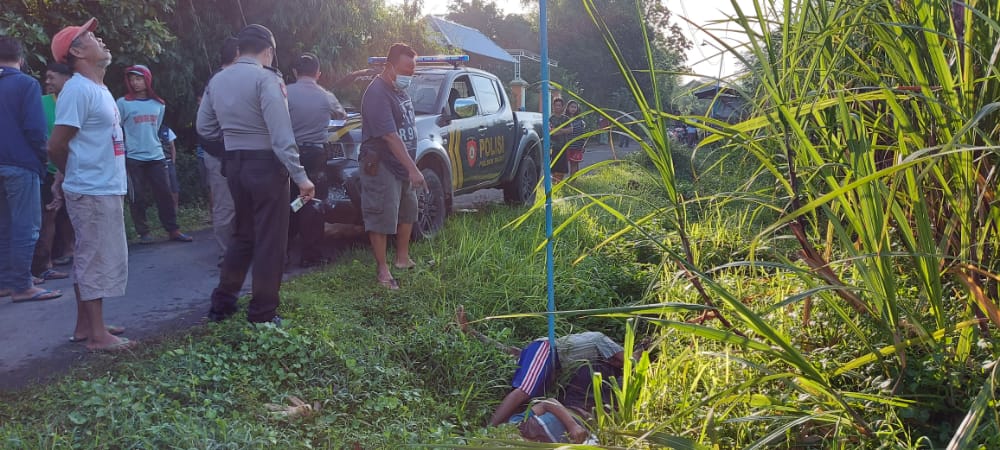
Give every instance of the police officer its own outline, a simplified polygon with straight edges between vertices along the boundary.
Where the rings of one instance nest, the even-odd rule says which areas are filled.
[[[237,298],[251,264],[253,268],[252,299],[248,307],[247,318],[252,323],[272,322],[280,325],[281,319],[276,313],[287,244],[289,175],[299,189],[299,195],[305,202],[313,199],[315,188],[299,161],[286,100],[285,88],[280,75],[270,68],[274,61],[276,44],[272,32],[258,23],[244,27],[237,36],[240,56],[236,63],[215,75],[204,92],[197,119],[198,133],[204,136],[216,136],[221,128],[225,144],[225,172],[235,207],[234,235],[225,255],[218,285],[211,297],[210,320],[221,321],[235,313]]]
[[[309,177],[317,186],[317,197],[321,199],[325,197],[327,188],[322,173],[326,161],[325,144],[328,138],[329,119],[346,119],[346,113],[336,96],[319,85],[318,80],[321,74],[319,58],[311,53],[306,53],[299,57],[292,69],[297,81],[287,88],[289,110],[296,142],[299,148],[301,161]],[[302,245],[300,266],[307,267],[324,264],[328,261],[322,256],[321,247],[325,221],[318,202],[314,202],[302,208],[291,217],[290,236],[298,232]],[[293,196],[299,194],[293,191]]]

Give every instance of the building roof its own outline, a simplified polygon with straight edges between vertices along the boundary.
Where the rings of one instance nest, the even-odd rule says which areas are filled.
[[[728,87],[722,86],[721,87],[717,84],[713,84],[701,88],[694,91],[694,97],[701,99],[710,99],[718,97],[723,98],[738,98],[739,96],[734,90]]]
[[[506,51],[478,30],[435,16],[427,16],[426,20],[433,30],[438,32],[443,36],[444,44],[471,53],[506,62],[515,62],[514,58]]]

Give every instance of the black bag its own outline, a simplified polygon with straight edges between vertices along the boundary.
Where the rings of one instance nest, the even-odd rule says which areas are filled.
[[[223,158],[225,150],[224,140],[210,140],[198,135],[198,140],[199,144],[205,152],[217,158]]]

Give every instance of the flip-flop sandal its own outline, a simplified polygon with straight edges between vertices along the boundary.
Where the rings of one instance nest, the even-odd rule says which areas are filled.
[[[193,242],[194,239],[190,236],[186,234],[182,233],[178,233],[174,235],[173,235],[168,238],[172,241],[179,242]]]
[[[64,256],[57,258],[52,261],[54,265],[59,266],[67,265],[69,264],[73,261],[73,257],[71,256]]]
[[[127,330],[123,327],[111,325],[106,326],[108,333],[117,336],[122,334]],[[72,336],[67,340],[72,343],[80,343],[85,342],[89,339],[86,337],[78,338],[74,336]]]
[[[45,283],[45,279],[44,278],[36,277],[32,277],[33,286],[34,285],[40,285]]]
[[[126,338],[120,338],[119,342],[110,346],[106,347],[98,348],[88,348],[88,351],[92,353],[115,353],[127,350],[129,350],[137,345],[139,343],[136,341],[132,341]]]
[[[10,290],[0,290],[0,298],[3,298],[8,297],[12,295],[12,291]]]
[[[47,289],[37,293],[31,297],[18,299],[12,298],[12,303],[18,303],[32,301],[39,301],[56,299],[62,296],[62,291],[52,291]]]
[[[406,264],[402,265],[394,263],[394,267],[401,270],[408,270],[413,269],[416,267],[416,263],[411,261],[409,264]]]
[[[61,272],[52,269],[48,269],[39,276],[39,277],[45,280],[49,280],[64,279],[69,278],[69,274]]]
[[[387,289],[392,290],[399,290],[400,288],[397,280],[393,278],[388,280],[378,280],[379,285]]]

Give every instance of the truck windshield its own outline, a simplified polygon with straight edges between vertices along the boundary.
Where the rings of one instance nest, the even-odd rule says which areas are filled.
[[[412,100],[415,114],[437,114],[441,111],[436,111],[435,108],[438,96],[444,76],[439,74],[426,74],[416,73],[407,91]]]

